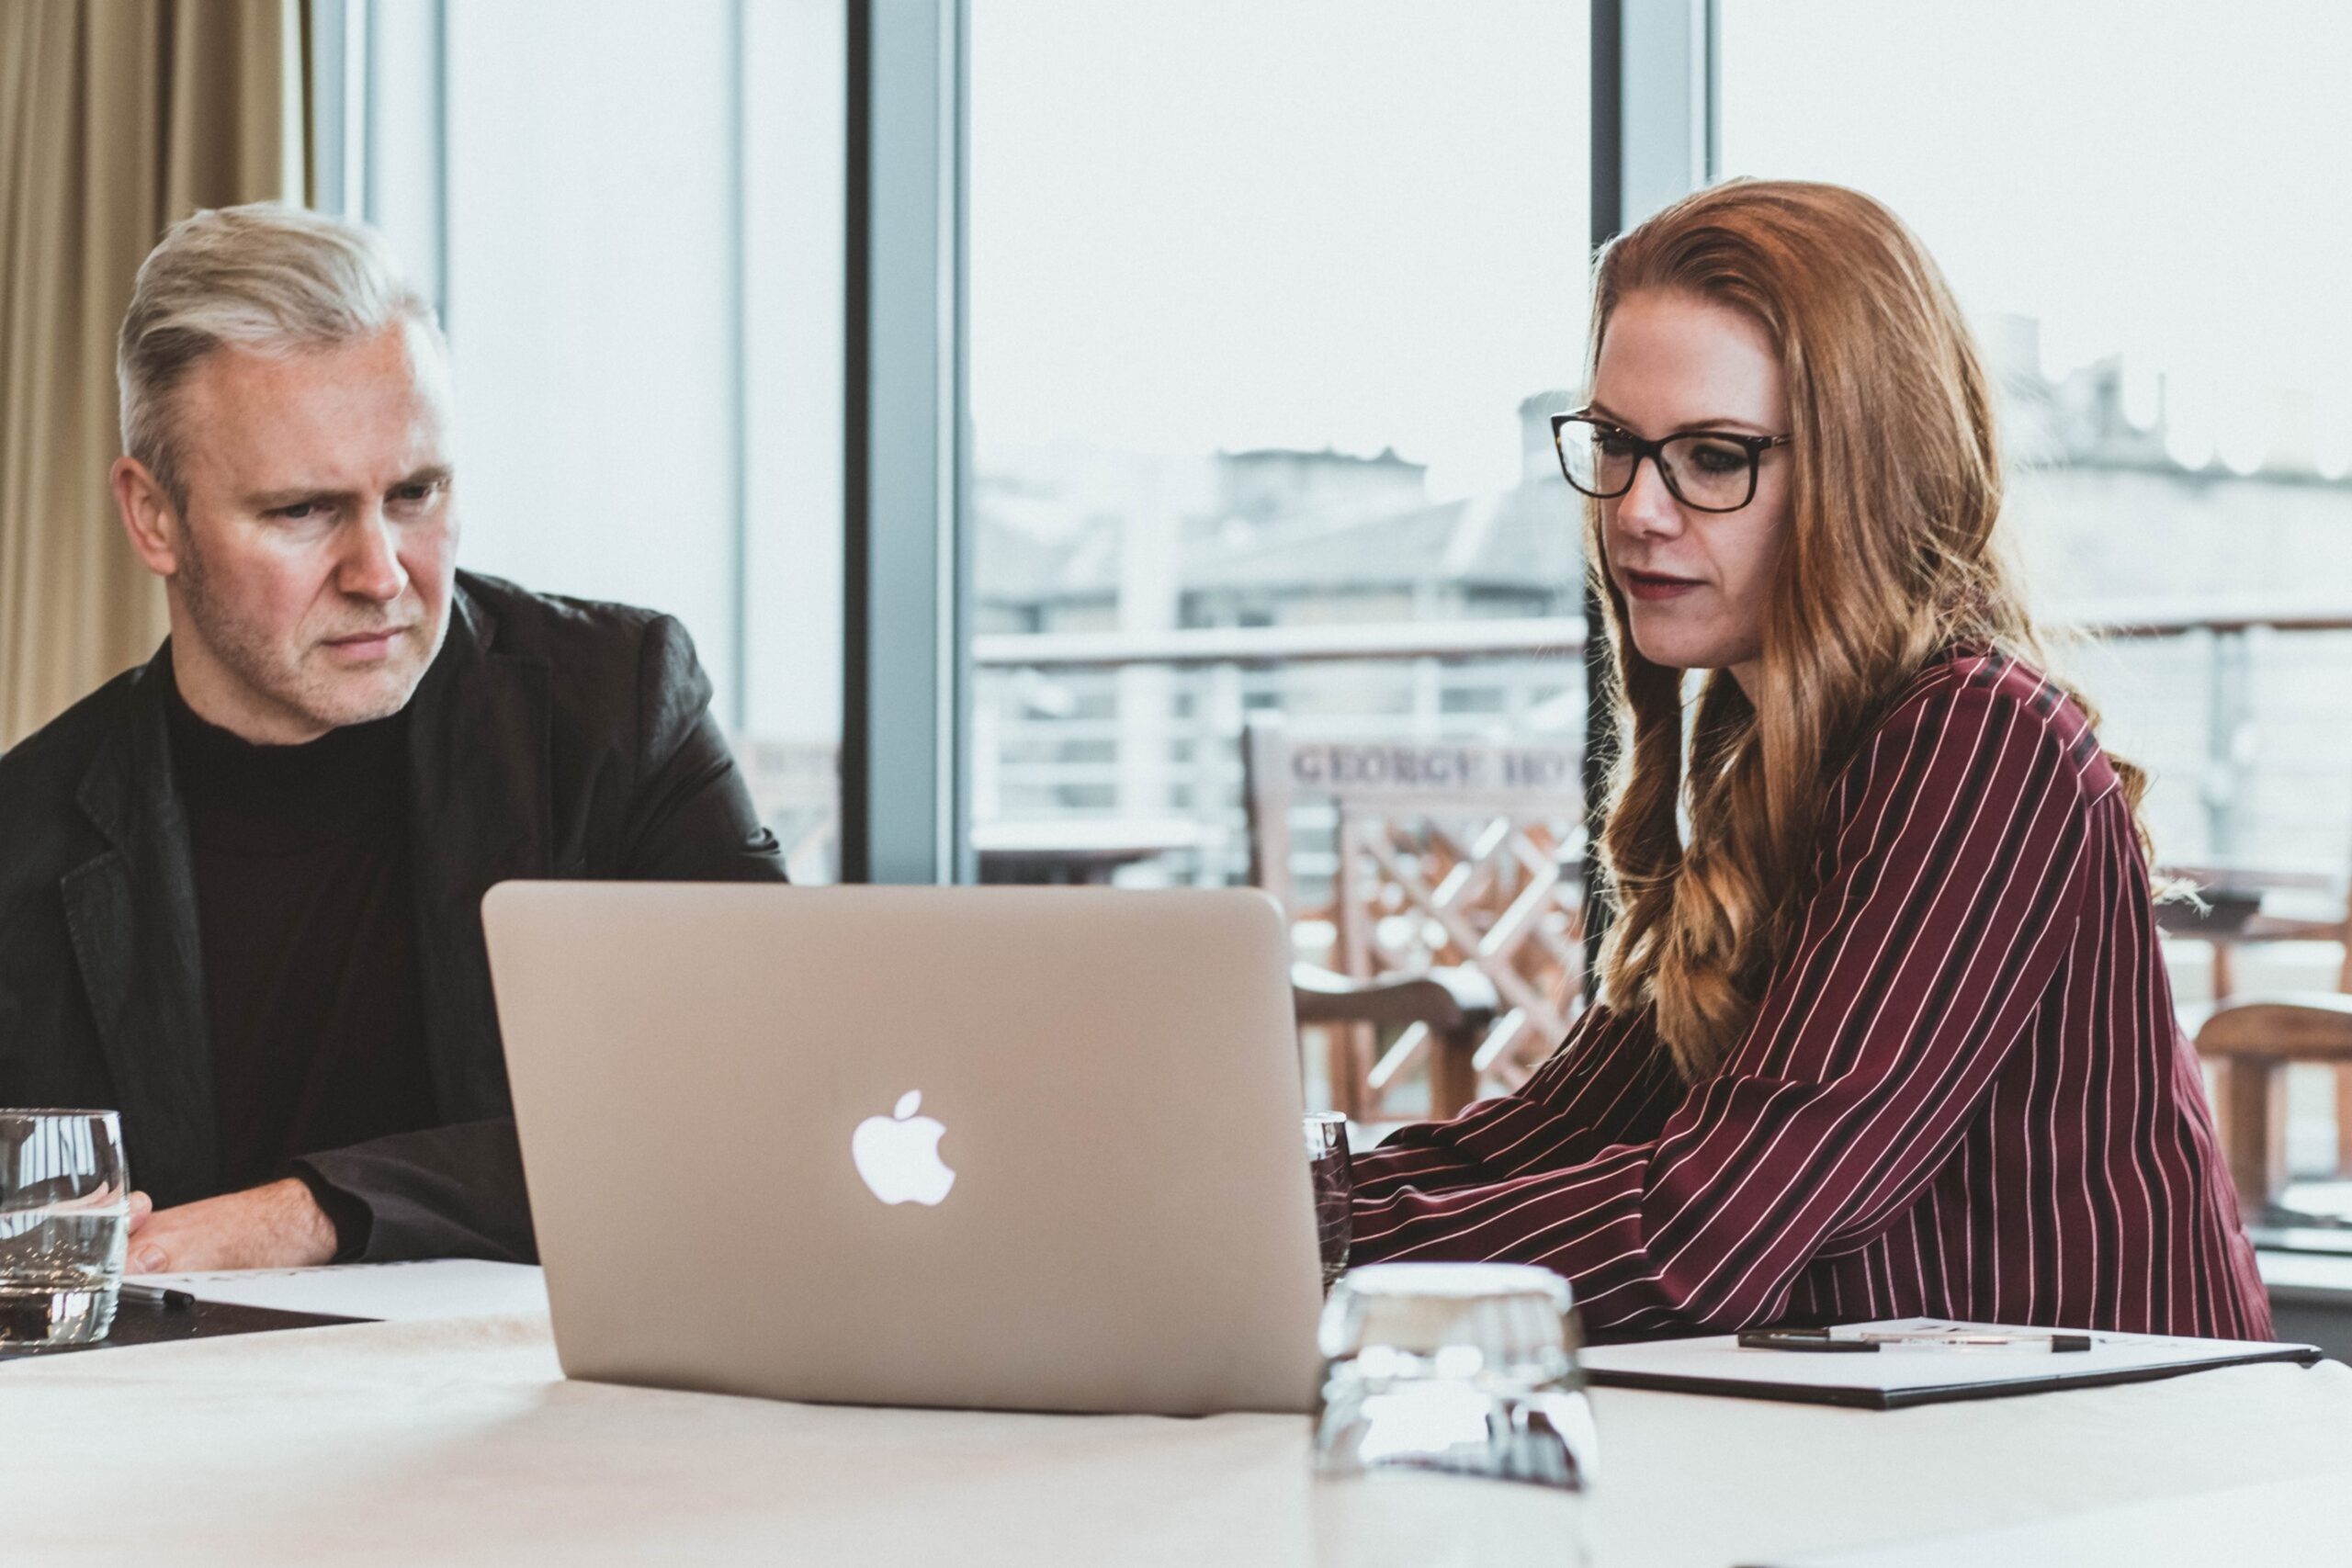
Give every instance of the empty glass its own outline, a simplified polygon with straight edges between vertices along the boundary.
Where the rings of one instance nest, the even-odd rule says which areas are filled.
[[[38,1348],[102,1340],[112,1326],[125,1258],[129,1188],[117,1112],[96,1111],[0,1111],[0,1348]]]
[[[1324,1290],[1328,1294],[1346,1268],[1351,1245],[1353,1187],[1346,1117],[1337,1112],[1310,1112],[1304,1116],[1304,1129],[1316,1208]]]
[[[1598,1443],[1577,1357],[1578,1342],[1567,1281],[1546,1269],[1514,1265],[1460,1263],[1374,1264],[1350,1271],[1329,1295],[1318,1333],[1326,1366],[1316,1443],[1316,1468],[1331,1475],[1389,1467],[1492,1477],[1583,1493],[1592,1484]]]

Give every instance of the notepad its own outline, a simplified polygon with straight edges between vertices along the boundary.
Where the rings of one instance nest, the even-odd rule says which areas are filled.
[[[2070,1352],[2010,1348],[1889,1347],[1875,1354],[1849,1355],[1740,1348],[1732,1335],[1589,1348],[1581,1357],[1589,1380],[1598,1385],[1824,1404],[1879,1409],[2153,1380],[2228,1366],[2273,1361],[2314,1365],[2324,1354],[2311,1345],[2211,1339],[2100,1332],[2088,1350]],[[1843,1326],[1904,1332],[1964,1331],[2032,1333],[2030,1327],[1908,1317]]]
[[[401,1263],[344,1265],[304,1269],[177,1273],[138,1277],[139,1281],[187,1292],[200,1301],[353,1318],[408,1321],[548,1312],[543,1273],[537,1267],[468,1259],[446,1259]]]

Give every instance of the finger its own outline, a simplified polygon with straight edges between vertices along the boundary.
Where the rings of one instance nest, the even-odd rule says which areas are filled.
[[[132,1191],[128,1200],[128,1234],[135,1237],[153,1214],[154,1206],[151,1198],[142,1191]]]
[[[164,1242],[151,1230],[147,1235],[130,1244],[126,1256],[125,1271],[130,1274],[150,1274],[171,1271],[170,1251]]]

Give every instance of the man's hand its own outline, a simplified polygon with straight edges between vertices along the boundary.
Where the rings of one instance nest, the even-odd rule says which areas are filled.
[[[331,1262],[338,1245],[334,1228],[301,1180],[289,1178],[251,1190],[156,1211],[143,1193],[132,1194],[126,1271],[131,1274],[311,1266]]]

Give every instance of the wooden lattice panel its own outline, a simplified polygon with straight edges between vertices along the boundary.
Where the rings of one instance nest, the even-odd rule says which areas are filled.
[[[1334,936],[1320,963],[1365,981],[1444,971],[1475,971],[1496,996],[1496,1017],[1475,1055],[1482,1092],[1516,1087],[1564,1037],[1583,989],[1580,757],[1567,746],[1292,740],[1275,718],[1253,716],[1245,743],[1254,879],[1286,902],[1296,931],[1320,928]],[[1426,1029],[1411,1026],[1377,1056],[1368,1025],[1333,1026],[1327,1043],[1334,1103],[1354,1115],[1381,1116],[1394,1089],[1426,1066],[1430,1042]],[[1294,836],[1294,815],[1318,807],[1335,817],[1329,883],[1295,874],[1307,852]]]

